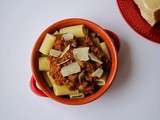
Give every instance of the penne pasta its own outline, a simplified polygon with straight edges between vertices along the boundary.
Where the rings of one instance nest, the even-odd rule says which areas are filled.
[[[78,92],[78,90],[71,90],[65,85],[59,86],[61,85],[53,84],[53,89],[56,96],[68,95],[73,94],[77,94]]]
[[[64,33],[62,36],[65,41],[72,40],[73,40],[74,36],[72,33]]]
[[[105,56],[106,54],[108,58],[111,59],[110,56],[108,48],[105,43],[106,42],[102,42],[101,44],[100,42],[100,46],[102,50],[105,54]]]
[[[48,77],[47,72],[43,72],[43,76],[46,82],[49,87],[52,87],[52,84],[49,78]],[[48,73],[49,73],[49,72],[48,71]]]
[[[76,26],[71,26],[60,29],[60,34],[68,33],[72,33],[75,37],[80,37],[78,38],[85,37],[86,32],[84,26],[85,25],[74,25]]]
[[[47,33],[45,37],[39,50],[39,52],[40,52],[45,55],[48,55],[50,50],[53,46],[56,39],[56,37],[55,36],[48,33]]]
[[[50,68],[50,63],[47,57],[39,57],[39,70],[42,71],[48,71]]]
[[[68,95],[73,94],[77,94],[78,92],[78,90],[71,90],[65,85],[61,85],[61,86],[56,84],[54,80],[49,74],[49,72],[47,72],[47,75],[50,80],[53,87],[54,92],[56,96]]]

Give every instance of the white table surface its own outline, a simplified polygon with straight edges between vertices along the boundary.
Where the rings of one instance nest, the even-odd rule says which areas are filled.
[[[80,120],[84,119],[91,120],[103,119],[110,120],[160,120],[160,49],[160,45],[146,40],[131,29],[124,20],[120,14],[115,0],[24,0],[1,0],[0,4],[0,73],[1,77],[0,81],[0,120],[51,120]],[[119,67],[117,77],[109,90],[104,95],[94,102],[80,106],[70,106],[61,104],[51,100],[50,99],[37,96],[30,90],[29,83],[31,75],[30,58],[32,47],[39,34],[49,25],[59,20],[71,17],[79,17],[88,19],[95,22],[105,28],[107,28],[117,33],[121,40],[121,49],[119,55]]]

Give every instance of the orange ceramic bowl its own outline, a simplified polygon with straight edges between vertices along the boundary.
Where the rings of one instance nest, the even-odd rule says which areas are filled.
[[[115,76],[117,69],[117,52],[115,47],[111,39],[104,29],[98,25],[88,20],[76,18],[69,18],[71,19],[66,19],[55,23],[50,26],[45,30],[42,33],[37,40],[34,46],[32,53],[31,64],[33,75],[36,81],[42,90],[48,97],[61,103],[72,105],[79,105],[83,104],[88,103],[97,99],[98,98],[108,89],[112,82]],[[106,43],[109,49],[112,62],[111,69],[109,75],[106,79],[106,81],[105,85],[101,87],[98,91],[91,95],[84,98],[78,99],[69,99],[61,97],[55,96],[54,92],[46,85],[44,81],[40,71],[38,69],[38,65],[39,49],[44,38],[47,32],[48,33],[52,33],[59,29],[68,26],[77,25],[79,24],[84,24],[86,28],[87,28],[99,34],[100,38]]]

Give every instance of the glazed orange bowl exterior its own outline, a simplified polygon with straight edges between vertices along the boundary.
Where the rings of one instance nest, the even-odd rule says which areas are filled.
[[[31,63],[32,71],[34,77],[36,81],[42,90],[48,97],[61,103],[72,105],[79,105],[88,103],[95,100],[101,96],[109,87],[114,79],[115,76],[117,71],[117,52],[115,47],[111,39],[104,30],[103,28],[96,24],[90,21],[84,19],[76,18],[72,18],[68,19],[62,20],[53,24],[43,31],[40,35],[36,42],[32,51]],[[54,91],[50,89],[49,88],[45,83],[41,74],[41,73],[38,68],[39,49],[46,34],[47,33],[53,33],[57,30],[61,28],[74,25],[79,25],[77,24],[82,24],[87,28],[99,34],[100,38],[105,42],[109,49],[112,62],[111,68],[108,76],[106,79],[106,83],[96,92],[89,96],[79,99],[70,99],[57,96],[55,96]]]

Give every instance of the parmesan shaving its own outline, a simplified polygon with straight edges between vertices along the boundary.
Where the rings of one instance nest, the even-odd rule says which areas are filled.
[[[61,65],[69,61],[69,59],[66,60],[62,62],[57,64],[57,65]]]
[[[49,55],[55,57],[59,57],[62,53],[63,52],[53,49],[51,49],[49,53]]]
[[[75,99],[84,98],[84,94],[82,93],[75,93],[77,94],[72,94],[68,95],[70,96],[70,99]]]
[[[96,80],[98,86],[103,86],[105,84],[105,80],[101,79],[97,79],[99,80]]]
[[[77,62],[73,62],[75,63],[72,63],[68,65],[61,68],[61,71],[60,71],[63,76],[64,77],[68,76],[72,74],[78,73],[82,70],[81,69],[78,63]]]
[[[103,73],[103,69],[101,68],[99,68],[91,74],[92,77],[96,77],[100,78],[101,77]]]
[[[66,55],[66,52],[70,49],[70,45],[68,45],[63,51],[61,55],[60,56],[61,59],[65,53]]]
[[[73,54],[75,58],[76,58],[80,61],[88,61],[89,60],[88,53],[89,51],[89,47],[85,47],[81,48],[77,48],[73,50]]]
[[[100,64],[104,63],[98,59],[93,53],[89,53],[88,56],[89,54],[90,59]]]

